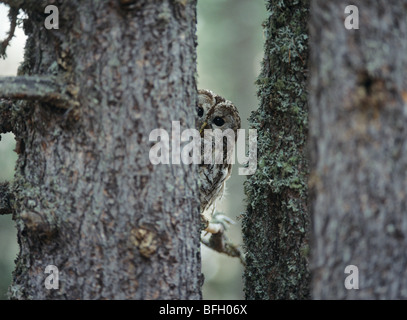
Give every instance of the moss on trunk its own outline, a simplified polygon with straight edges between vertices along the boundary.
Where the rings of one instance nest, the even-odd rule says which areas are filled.
[[[245,190],[247,197],[247,211],[243,221],[244,240],[247,252],[246,258],[247,266],[245,273],[245,293],[247,299],[304,299],[309,297],[309,285],[310,279],[308,266],[309,240],[309,215],[307,201],[307,182],[308,166],[306,150],[306,144],[308,129],[307,81],[308,39],[307,29],[309,1],[277,1],[271,0],[266,4],[271,16],[264,23],[264,33],[266,38],[264,59],[261,73],[257,81],[260,104],[258,110],[251,115],[250,120],[251,127],[258,130],[258,167],[256,173],[245,182]]]

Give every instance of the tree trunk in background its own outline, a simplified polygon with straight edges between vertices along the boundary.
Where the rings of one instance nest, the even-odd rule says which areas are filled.
[[[11,299],[200,299],[201,295],[199,209],[196,171],[187,165],[151,165],[149,151],[154,142],[148,142],[152,129],[163,128],[171,135],[171,121],[181,121],[181,130],[193,128],[196,100],[195,57],[195,1],[162,0],[146,1],[58,1],[59,29],[44,29],[46,1],[8,1],[8,5],[21,2],[28,17],[24,24],[28,36],[25,59],[15,86],[7,89],[17,99],[19,86],[25,86],[34,101],[14,104],[8,119],[16,136],[18,157],[15,178],[11,187],[14,198],[14,218],[17,225],[20,248],[10,292]],[[59,289],[45,289],[46,265],[55,265],[59,270]],[[53,90],[60,94],[61,88],[72,101],[54,94]],[[48,85],[51,93],[41,92]],[[54,82],[43,76],[53,76]],[[34,95],[38,89],[40,98]]]
[[[266,7],[270,12],[270,17],[265,23],[264,33],[266,37],[265,54],[262,71],[258,79],[260,107],[250,118],[251,127],[258,130],[258,165],[256,173],[245,182],[245,190],[247,197],[247,213],[243,220],[243,233],[246,250],[247,269],[244,271],[246,299],[302,299],[309,298],[308,240],[309,218],[307,203],[307,181],[308,167],[306,149],[308,112],[306,87],[307,81],[307,60],[308,56],[307,31],[309,1],[279,1],[269,0]]]
[[[407,299],[407,111],[407,1],[364,0],[351,2],[359,8],[359,29],[348,30],[344,24],[345,18],[351,14],[344,14],[346,4],[339,1],[313,0],[310,27],[311,42],[310,133],[311,139],[312,171],[310,175],[310,187],[312,186],[313,227],[312,263],[313,287],[312,294],[315,299]],[[358,267],[348,270],[344,270],[349,264]],[[359,289],[351,289],[358,285]]]

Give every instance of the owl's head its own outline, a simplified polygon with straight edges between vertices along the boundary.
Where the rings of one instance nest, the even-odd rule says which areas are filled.
[[[200,89],[202,90],[198,90],[198,104],[196,108],[196,129],[200,130],[205,120],[209,110],[216,104],[215,94],[211,91],[210,90]]]
[[[198,99],[196,128],[202,132],[203,129],[219,129],[221,130],[232,129],[236,134],[241,125],[241,121],[237,110],[233,103],[215,94],[209,90],[198,90]]]

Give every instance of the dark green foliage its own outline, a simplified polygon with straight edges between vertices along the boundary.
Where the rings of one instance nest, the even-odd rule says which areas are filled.
[[[307,81],[308,38],[307,29],[309,1],[270,1],[266,4],[271,16],[264,23],[264,31],[266,38],[264,59],[261,73],[257,81],[260,104],[258,110],[252,113],[250,120],[251,127],[258,130],[258,167],[256,173],[245,182],[245,190],[247,197],[247,212],[243,221],[243,230],[246,249],[247,268],[244,276],[246,284],[245,291],[247,299],[300,299],[309,298],[308,242],[309,217],[307,205],[307,186],[308,164],[306,156],[307,122],[308,112],[306,87]]]

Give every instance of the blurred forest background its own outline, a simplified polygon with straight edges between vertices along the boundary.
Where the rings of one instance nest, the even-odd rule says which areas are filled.
[[[256,88],[255,81],[260,71],[260,67],[263,55],[263,47],[264,39],[261,25],[267,16],[264,0],[198,0],[198,23],[197,27],[198,45],[197,51],[198,65],[198,88],[204,88],[209,89],[235,103],[240,113],[243,129],[249,129],[247,120],[252,110],[257,108]],[[202,270],[205,276],[205,283],[203,287],[203,298],[216,300],[223,299],[243,299],[242,269],[239,260],[222,255],[202,247]],[[7,288],[11,281],[11,274],[14,267],[14,260],[18,251],[16,232],[11,216],[0,216],[0,299],[6,299]],[[227,194],[218,209],[233,219],[238,222],[230,228],[228,234],[233,243],[242,243],[241,226],[237,218],[245,210],[243,186],[246,177],[237,175],[237,163],[231,178],[227,184]],[[18,28],[7,52],[7,60],[0,60],[0,76],[9,75],[16,75],[17,67],[22,60],[25,37],[22,29]],[[17,157],[14,151],[15,141],[12,134],[2,134],[0,144],[0,181],[11,180],[13,176],[14,166]],[[7,16],[8,11],[6,6],[0,4],[0,39],[4,39],[9,27],[9,22]]]

